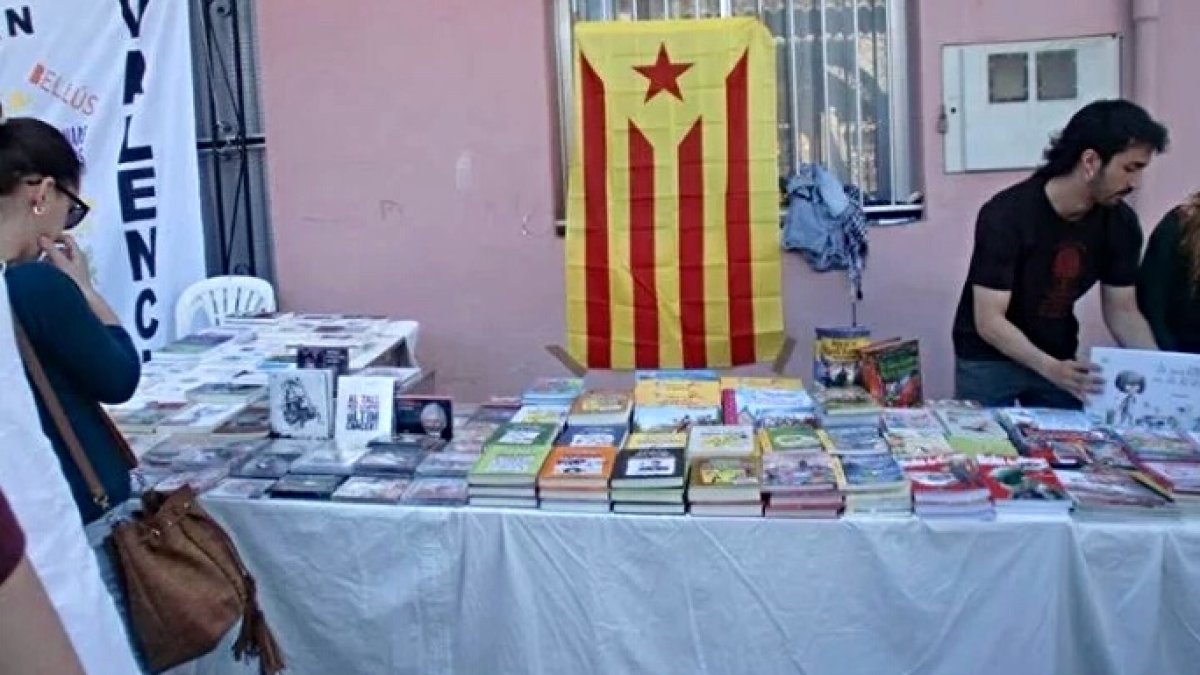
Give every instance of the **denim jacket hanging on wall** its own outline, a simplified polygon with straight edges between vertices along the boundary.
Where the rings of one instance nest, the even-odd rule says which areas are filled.
[[[844,185],[830,172],[820,165],[805,164],[787,180],[786,191],[788,205],[782,232],[782,245],[785,250],[799,251],[814,270],[822,272],[838,269],[847,269],[853,296],[857,301],[862,299],[862,276],[868,250],[865,218],[857,186]]]

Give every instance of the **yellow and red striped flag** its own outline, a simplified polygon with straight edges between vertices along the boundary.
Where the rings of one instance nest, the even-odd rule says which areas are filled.
[[[775,48],[769,31],[754,18],[702,20],[580,23],[575,27],[574,84],[575,113],[566,240],[567,331],[569,355],[590,369],[727,367],[774,359],[784,342],[780,263]]]

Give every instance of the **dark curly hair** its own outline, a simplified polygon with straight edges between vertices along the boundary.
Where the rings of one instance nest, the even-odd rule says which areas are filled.
[[[1145,146],[1157,153],[1163,153],[1168,145],[1168,131],[1162,124],[1156,121],[1141,107],[1128,100],[1097,100],[1077,111],[1059,135],[1054,138],[1044,154],[1045,163],[1038,169],[1037,174],[1048,179],[1070,174],[1086,150],[1094,150],[1106,165],[1116,154],[1135,146]]]

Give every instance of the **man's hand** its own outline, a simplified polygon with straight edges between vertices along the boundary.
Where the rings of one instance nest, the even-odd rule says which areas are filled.
[[[1103,392],[1104,380],[1100,375],[1100,367],[1085,361],[1074,360],[1053,361],[1041,374],[1058,387],[1069,393],[1081,401],[1086,401],[1089,395],[1095,395]]]

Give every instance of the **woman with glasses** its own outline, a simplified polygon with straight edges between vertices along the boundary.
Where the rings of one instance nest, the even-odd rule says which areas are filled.
[[[39,391],[33,387],[40,432],[37,437],[6,438],[20,430],[0,419],[0,482],[17,506],[16,491],[52,493],[64,475],[74,501],[74,513],[53,509],[38,522],[47,530],[56,527],[86,535],[91,555],[119,609],[125,609],[124,597],[105,543],[111,533],[112,517],[123,511],[130,494],[129,471],[135,461],[114,431],[100,404],[126,402],[133,394],[140,378],[140,358],[128,333],[93,285],[85,255],[67,231],[81,223],[89,208],[78,196],[83,165],[68,141],[55,127],[34,118],[4,119],[0,110],[0,273],[10,302],[13,325],[9,325],[7,307],[0,320],[0,346],[13,344],[13,333],[24,334],[110,501],[111,509],[95,502]],[[42,468],[35,485],[25,485],[41,454],[35,440],[49,438],[63,476],[51,476]],[[127,673],[134,671],[126,656],[109,643],[107,660],[117,666],[85,662],[88,672]],[[76,602],[94,599],[85,592],[97,567],[80,568],[71,583]],[[8,378],[0,395],[15,410],[21,401],[8,398],[29,390]],[[113,628],[101,610],[92,609],[92,620],[103,633]],[[26,526],[27,537],[52,536]],[[68,546],[60,542],[58,555],[69,556]]]

